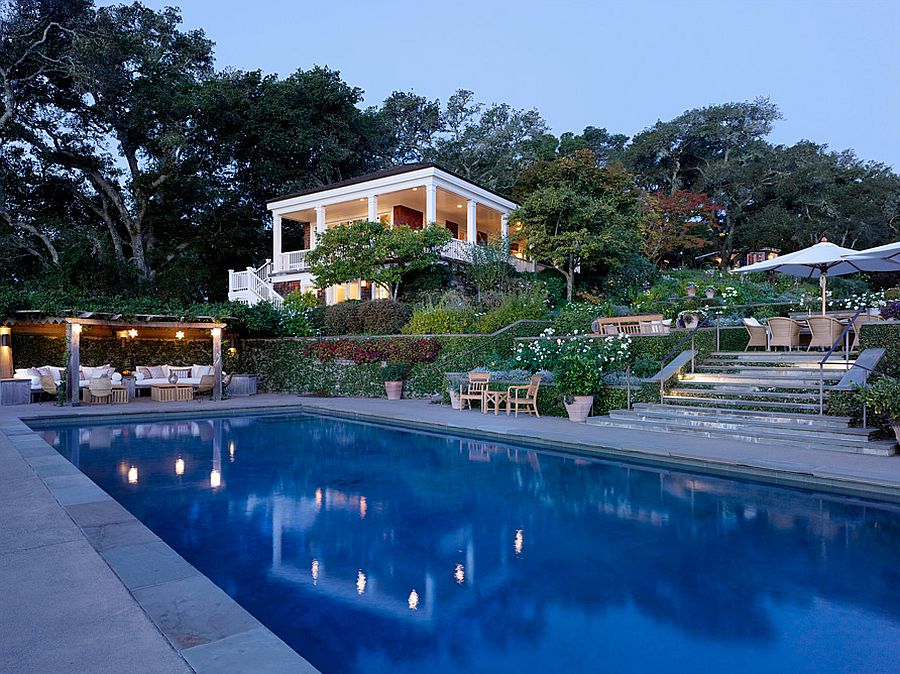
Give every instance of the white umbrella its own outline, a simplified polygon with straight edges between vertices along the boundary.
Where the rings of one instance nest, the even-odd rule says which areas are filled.
[[[863,268],[867,271],[900,271],[900,242],[897,242],[867,249],[846,255],[845,260]]]
[[[843,275],[866,270],[864,265],[844,258],[858,251],[831,243],[823,238],[821,242],[807,248],[737,269],[738,272],[745,273],[764,271],[776,271],[799,277],[813,278],[818,272],[822,294],[822,315],[826,310],[826,288],[828,275]]]

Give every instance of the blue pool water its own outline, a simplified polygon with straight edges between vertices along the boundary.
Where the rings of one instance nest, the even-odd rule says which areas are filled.
[[[500,444],[400,430],[309,415],[296,415],[40,428],[45,438],[161,537],[324,673],[687,672],[817,672],[900,672],[900,513],[893,506],[640,466],[564,457]]]

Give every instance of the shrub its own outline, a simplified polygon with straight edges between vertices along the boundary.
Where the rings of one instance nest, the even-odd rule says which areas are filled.
[[[577,334],[586,334],[591,332],[591,323],[596,318],[609,315],[609,307],[605,305],[599,306],[583,302],[572,302],[565,305],[553,321],[553,327],[556,334],[572,335]]]
[[[360,303],[358,313],[358,319],[365,334],[383,335],[398,334],[410,318],[412,311],[408,305],[397,301],[386,299],[381,299]]]
[[[553,370],[554,381],[560,394],[567,396],[586,396],[599,394],[605,386],[603,375],[603,369],[595,357],[587,353],[573,353],[564,354],[556,364]]]
[[[305,350],[306,355],[311,356],[322,362],[330,362],[337,359],[348,360],[358,364],[376,363],[384,361],[406,363],[429,363],[435,360],[441,348],[440,342],[432,339],[417,339],[359,340],[347,339],[316,342],[306,345]]]
[[[284,333],[293,336],[312,336],[318,334],[318,327],[315,320],[316,315],[315,311],[318,307],[318,298],[312,293],[302,293],[294,290],[285,297],[282,309],[282,328]]]
[[[880,309],[881,316],[886,319],[900,319],[900,300],[892,300],[894,301],[889,301]]]
[[[520,341],[515,345],[511,362],[514,367],[526,369],[532,372],[543,370],[554,370],[563,357],[570,355],[586,356],[593,359],[598,370],[602,371],[611,371],[623,368],[632,359],[631,340],[628,336],[609,336],[579,339],[565,339],[553,338],[554,332],[550,327],[540,337],[528,342]]]
[[[546,289],[541,285],[537,285],[529,289],[518,293],[508,293],[501,298],[497,307],[488,311],[476,320],[474,327],[474,332],[487,334],[492,333],[518,320],[531,319],[541,319],[545,317],[549,306],[549,302]]]
[[[401,381],[406,378],[407,368],[405,365],[398,363],[391,363],[384,366],[381,371],[382,377],[385,382]]]
[[[414,311],[410,320],[402,329],[403,334],[463,334],[473,331],[474,315],[470,309],[439,306],[430,306]]]
[[[889,425],[894,425],[900,423],[900,380],[890,377],[880,377],[873,383],[857,390],[858,401],[866,403],[872,411]]]
[[[323,334],[330,335],[350,335],[359,334],[363,331],[359,316],[359,301],[351,300],[328,306],[325,311],[324,326]]]

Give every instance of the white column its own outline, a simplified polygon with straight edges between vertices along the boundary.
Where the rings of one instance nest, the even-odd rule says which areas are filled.
[[[436,187],[433,181],[425,184],[426,196],[426,201],[425,220],[424,225],[426,225],[437,222],[436,205]]]
[[[477,203],[473,198],[467,201],[466,211],[467,217],[467,241],[471,243],[477,243]]]
[[[501,214],[500,223],[501,232],[501,236],[504,240],[508,238],[509,234],[509,219],[507,214]]]
[[[368,195],[368,214],[367,219],[371,222],[378,222],[378,207],[377,202],[378,198],[377,195]]]
[[[273,214],[273,271],[278,272],[281,268],[282,238],[282,216],[278,214]]]
[[[325,231],[326,227],[325,221],[326,215],[324,206],[319,205],[315,207],[316,216],[315,231],[311,232],[310,243],[310,248],[313,249],[316,247],[318,237]]]

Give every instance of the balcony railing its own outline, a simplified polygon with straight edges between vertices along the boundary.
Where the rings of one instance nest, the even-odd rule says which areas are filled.
[[[466,241],[457,239],[453,239],[440,249],[440,254],[442,258],[465,262],[471,262],[474,246],[479,245]],[[536,266],[533,261],[523,259],[510,254],[507,261],[519,272],[531,272],[535,271]]]
[[[306,260],[306,256],[309,252],[308,248],[303,250],[286,252],[281,253],[280,260],[279,271],[284,272],[293,272],[308,271],[308,266]]]

